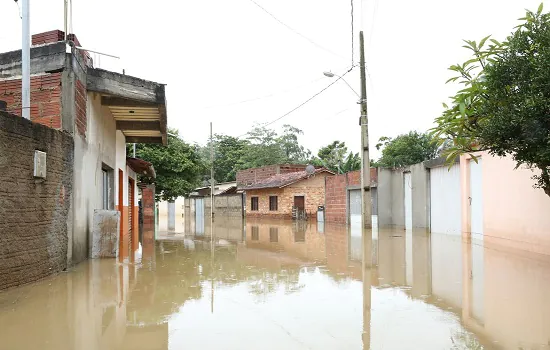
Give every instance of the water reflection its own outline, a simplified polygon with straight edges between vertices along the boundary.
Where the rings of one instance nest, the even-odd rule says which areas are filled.
[[[113,260],[95,260],[78,265],[74,270],[34,284],[0,293],[0,349],[359,349],[548,349],[550,334],[550,303],[546,295],[550,282],[550,266],[547,261],[471,242],[463,243],[459,237],[398,230],[377,230],[364,236],[360,228],[310,222],[291,222],[216,218],[214,226],[205,221],[198,233],[186,228],[184,233],[161,233],[157,242],[145,240],[133,263],[118,264]]]

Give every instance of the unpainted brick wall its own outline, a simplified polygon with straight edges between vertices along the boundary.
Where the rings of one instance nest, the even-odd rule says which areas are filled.
[[[87,95],[86,88],[81,81],[77,79],[75,85],[75,108],[76,114],[75,123],[79,134],[85,138],[87,129],[87,118],[86,111]]]
[[[249,185],[268,178],[274,175],[278,174],[282,174],[295,172],[304,171],[307,165],[297,164],[283,164],[281,165],[270,165],[262,167],[243,170],[238,171],[236,177],[236,181],[238,185]]]
[[[344,174],[326,177],[325,189],[326,193],[325,220],[329,222],[345,224],[347,221],[347,192],[348,188],[360,188],[361,184],[361,171],[355,171]],[[371,182],[371,186],[377,186],[377,168],[370,168]]]
[[[325,191],[324,180],[325,176],[319,175],[306,180],[303,180],[281,189],[277,188],[256,190],[250,190],[246,192],[246,217],[253,217],[283,218],[288,219],[292,218],[292,208],[294,204],[294,196],[305,196],[305,208],[308,218],[312,220],[316,220],[318,207],[325,205]],[[269,196],[278,196],[278,211],[269,211]],[[259,197],[259,211],[251,211],[251,197]]]
[[[30,113],[31,121],[56,129],[61,129],[61,73],[47,73],[40,75],[32,76],[30,87],[31,98]],[[0,100],[7,102],[7,111],[13,114],[22,116],[22,108],[21,79],[9,79],[7,80],[0,80]]]
[[[346,224],[346,205],[347,199],[346,195],[347,181],[347,175],[345,174],[340,175],[330,176],[326,178],[326,189],[325,220],[329,222]]]
[[[0,290],[34,281],[63,270],[67,267],[67,257],[70,199],[72,194],[74,149],[73,140],[69,134],[49,128],[14,115],[0,111],[0,273]],[[35,179],[33,175],[35,150],[43,151],[47,154],[45,179]]]

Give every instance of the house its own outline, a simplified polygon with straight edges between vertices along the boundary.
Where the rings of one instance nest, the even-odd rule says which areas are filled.
[[[55,31],[33,35],[30,53],[30,122],[19,122],[10,117],[7,123],[15,126],[4,129],[13,141],[33,140],[34,152],[40,155],[48,166],[44,168],[44,177],[33,182],[33,174],[22,173],[29,185],[28,189],[8,188],[14,196],[23,191],[35,190],[45,199],[55,196],[68,206],[68,212],[59,213],[66,223],[62,225],[49,226],[50,222],[45,222],[37,236],[52,248],[34,247],[47,250],[51,256],[53,250],[59,258],[51,273],[87,259],[91,255],[92,243],[91,237],[94,209],[104,209],[121,211],[119,256],[126,256],[138,247],[138,200],[137,173],[151,170],[149,165],[127,158],[126,143],[151,143],[166,144],[167,111],[166,113],[165,85],[119,73],[96,68],[86,51],[79,49],[80,45],[75,35],[69,35],[66,42],[62,31]],[[21,87],[21,50],[0,54],[0,101],[4,101],[6,114],[22,116]],[[36,190],[64,174],[70,174],[70,178],[48,193]],[[18,158],[11,158],[6,166],[16,168],[21,166],[18,162],[32,165],[32,157],[29,149]],[[12,152],[17,151],[14,143],[3,145],[2,152]],[[56,149],[47,143],[59,140],[63,144]],[[40,124],[59,133],[52,133],[40,128]],[[58,163],[59,167],[55,170],[48,165]],[[42,216],[33,221],[40,226]],[[42,258],[46,261],[50,259],[46,253]],[[51,137],[46,143],[40,138]],[[21,216],[27,215],[23,209]],[[27,137],[23,131],[28,130]]]
[[[296,218],[306,218],[316,220],[318,207],[325,205],[325,177],[335,174],[324,168],[319,168],[310,173],[303,171],[276,174],[241,188],[245,191],[246,205],[246,217],[258,217],[281,218],[287,219]]]

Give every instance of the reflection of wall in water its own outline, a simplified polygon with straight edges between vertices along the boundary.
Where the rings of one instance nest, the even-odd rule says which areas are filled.
[[[402,286],[406,284],[405,244],[405,232],[381,231],[379,233],[378,243],[379,255],[378,257],[379,265],[378,271],[379,275],[382,279],[380,282],[381,285],[388,284],[394,284]]]
[[[431,246],[431,265],[432,293],[437,297],[442,299],[447,303],[458,309],[462,308],[462,265],[463,257],[461,237],[454,235],[438,234],[432,233],[430,238]]]
[[[325,245],[325,236],[317,232],[317,226],[313,223],[298,221],[291,222],[287,221],[269,220],[253,220],[249,219],[246,223],[246,230],[247,234],[246,241],[248,247],[265,249],[277,251],[282,250],[292,256],[309,261],[324,261],[326,258]]]

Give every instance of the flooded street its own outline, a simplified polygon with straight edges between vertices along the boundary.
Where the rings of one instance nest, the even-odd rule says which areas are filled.
[[[0,293],[0,349],[549,349],[550,329],[550,263],[524,254],[485,247],[480,242],[464,243],[457,237],[399,230],[375,230],[372,242],[362,242],[360,229],[325,224],[265,221],[236,221],[218,220],[213,229],[215,240],[210,239],[210,227],[184,227],[187,233],[161,234],[154,246],[143,246],[132,261],[118,264],[113,260],[91,260],[80,264],[70,271],[36,283]]]

